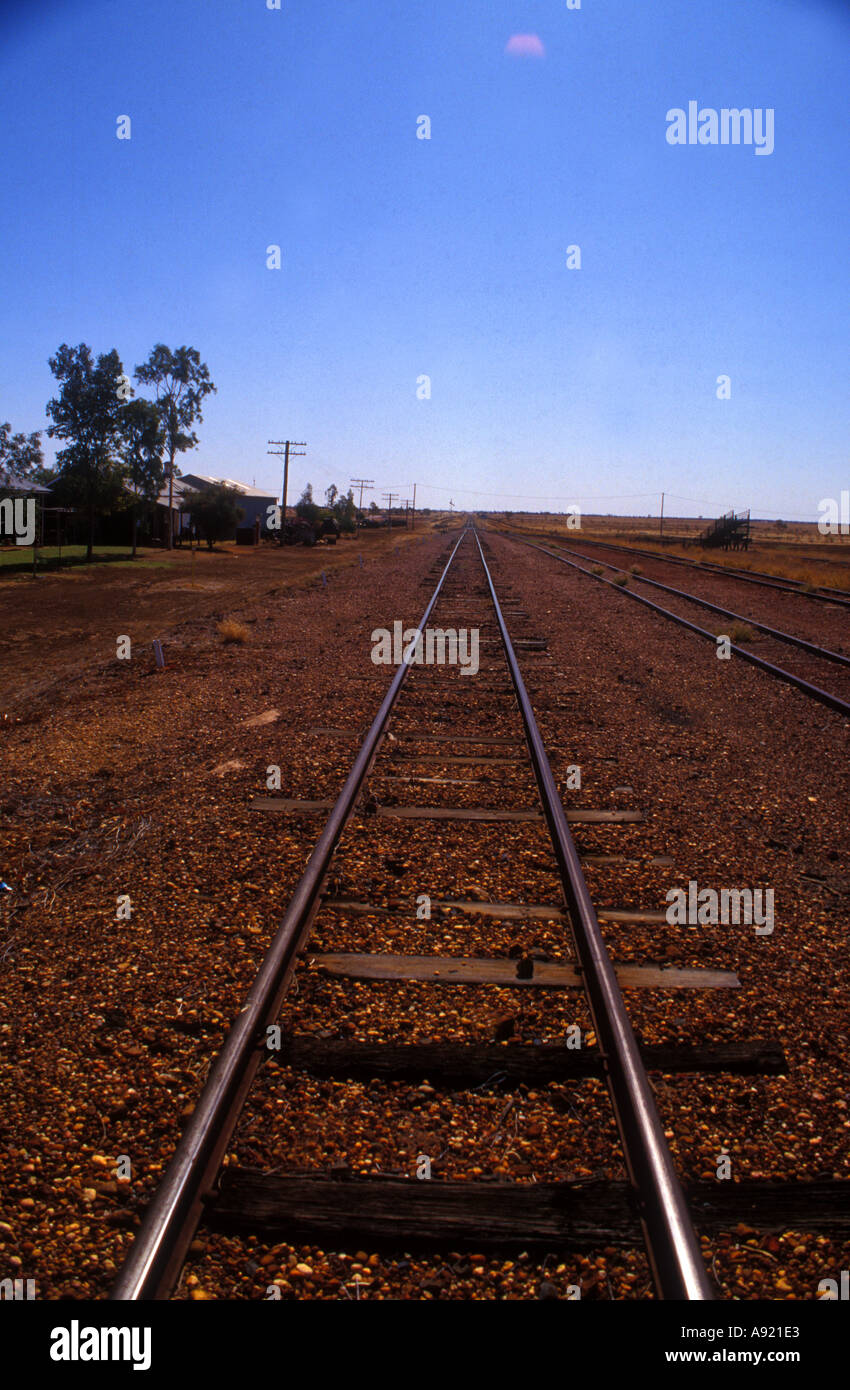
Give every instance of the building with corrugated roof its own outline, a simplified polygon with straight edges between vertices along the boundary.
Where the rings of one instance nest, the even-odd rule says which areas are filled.
[[[266,531],[270,507],[278,506],[278,498],[274,493],[227,478],[217,478],[194,473],[187,473],[182,475],[179,481],[183,488],[198,490],[217,485],[225,485],[240,494],[240,506],[245,514],[238,524],[239,528],[251,528],[259,518],[261,531]]]

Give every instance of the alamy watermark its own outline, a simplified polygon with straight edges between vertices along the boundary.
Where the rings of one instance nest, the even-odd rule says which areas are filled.
[[[371,635],[372,648],[371,657],[374,664],[393,664],[460,665],[460,675],[476,675],[479,668],[479,629],[427,628],[423,631],[416,628],[404,629],[402,621],[396,620],[391,634],[387,628],[374,629]]]
[[[36,1296],[36,1286],[34,1278],[17,1278],[0,1278],[0,1301],[15,1301],[34,1300]]]
[[[666,115],[667,124],[666,139],[669,145],[754,145],[756,155],[771,155],[774,150],[774,108],[700,108],[697,100],[690,100],[686,111],[682,108],[671,108]]]
[[[774,929],[774,889],[731,888],[718,891],[710,888],[699,889],[697,881],[689,880],[688,889],[672,888],[665,894],[667,904],[666,919],[668,924],[693,926],[704,925],[755,925],[755,935],[764,936],[772,934]]]
[[[131,1362],[133,1370],[149,1370],[152,1361],[151,1343],[152,1335],[150,1327],[129,1326],[99,1326],[81,1325],[80,1319],[72,1319],[69,1326],[57,1325],[51,1331],[50,1359],[54,1361],[118,1361]]]
[[[822,1278],[818,1285],[817,1293],[820,1301],[850,1301],[850,1270],[841,1270],[839,1279],[829,1278]]]
[[[34,543],[36,531],[36,504],[33,498],[15,498],[7,497],[0,501],[0,535],[14,536],[16,545],[30,546]]]
[[[850,490],[840,490],[840,501],[833,498],[824,498],[819,501],[818,508],[820,515],[817,523],[820,534],[827,535],[833,534],[850,535]]]

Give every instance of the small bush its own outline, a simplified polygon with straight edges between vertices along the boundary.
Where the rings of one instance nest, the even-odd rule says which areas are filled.
[[[750,627],[744,624],[734,624],[731,628],[729,634],[733,643],[750,642],[755,640],[755,633]]]
[[[628,576],[625,574],[619,574],[610,582],[619,587],[625,587],[628,582]]]
[[[640,576],[642,572],[638,565],[635,564],[629,567],[629,573],[634,576]]]
[[[598,576],[604,573],[603,567],[598,565],[593,565],[591,569],[591,573]]]
[[[224,643],[245,643],[249,635],[248,630],[245,626],[233,619],[226,619],[217,623],[217,629]]]

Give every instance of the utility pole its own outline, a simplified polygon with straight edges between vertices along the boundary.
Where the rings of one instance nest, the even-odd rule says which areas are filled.
[[[374,480],[364,479],[359,478],[357,479],[350,479],[350,483],[360,488],[359,510],[362,511],[363,493],[363,488],[365,487],[374,486]]]
[[[281,542],[283,542],[283,533],[286,523],[286,513],[289,461],[290,457],[302,456],[306,449],[306,442],[280,441],[268,440],[268,444],[283,445],[283,449],[268,449],[266,453],[284,457],[284,466],[282,486],[281,517]]]
[[[415,521],[416,499],[416,483],[414,483],[411,522],[411,530],[415,530]]]
[[[392,523],[392,503],[399,500],[400,496],[401,495],[389,493],[387,494],[382,494],[382,498],[388,503],[388,525],[391,529]]]
[[[661,498],[660,529],[660,539],[663,540],[663,531],[664,509],[665,494],[662,491]]]

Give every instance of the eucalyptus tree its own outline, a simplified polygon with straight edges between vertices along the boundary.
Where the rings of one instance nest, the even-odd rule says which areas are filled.
[[[53,422],[47,429],[47,435],[66,441],[66,446],[57,453],[57,474],[52,489],[66,501],[84,507],[88,515],[87,560],[92,558],[96,515],[120,504],[123,496],[124,463],[121,453],[121,414],[124,408],[123,369],[117,350],[99,355],[95,361],[91,348],[84,343],[74,348],[63,343],[48,363],[60,386],[59,394],[47,403],[46,412]]]
[[[156,392],[156,405],[162,419],[166,460],[165,473],[169,486],[168,549],[172,548],[173,485],[176,455],[196,446],[199,441],[191,426],[202,420],[202,403],[207,394],[216,391],[207,366],[202,363],[197,349],[183,346],[173,350],[160,342],[152,350],[147,361],[135,368],[135,376],[140,383],[153,386]]]
[[[39,432],[33,432],[28,435],[22,432],[13,433],[10,422],[0,423],[0,485],[7,485],[11,478],[40,482],[46,474],[43,464],[43,456]]]
[[[164,479],[163,455],[165,436],[161,414],[154,402],[141,397],[130,400],[124,405],[121,415],[123,457],[129,481],[132,487],[132,554],[134,558],[137,550],[137,509],[139,498],[150,504],[155,503],[161,491]]]

